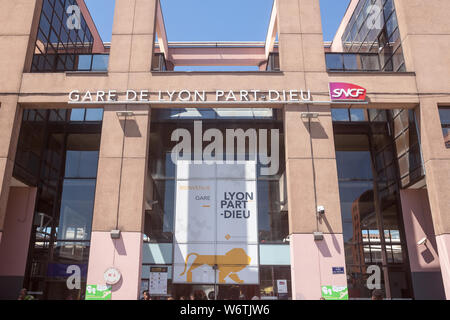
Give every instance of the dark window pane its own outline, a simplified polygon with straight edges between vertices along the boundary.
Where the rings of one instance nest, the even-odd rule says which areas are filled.
[[[327,69],[332,70],[343,70],[344,66],[343,61],[343,56],[340,54],[326,54],[326,63]]]
[[[441,123],[445,125],[450,125],[450,108],[446,107],[442,107],[440,108],[439,109],[439,116],[440,114]]]
[[[358,70],[358,63],[357,61],[358,55],[354,54],[344,54],[344,69],[347,70]]]

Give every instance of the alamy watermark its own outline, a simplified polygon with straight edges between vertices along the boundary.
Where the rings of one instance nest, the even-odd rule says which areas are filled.
[[[276,174],[279,169],[280,158],[279,133],[279,129],[256,129],[252,128],[245,130],[239,128],[235,129],[225,129],[225,137],[222,131],[216,128],[210,128],[203,132],[203,126],[202,121],[194,121],[194,138],[188,129],[180,128],[174,130],[171,135],[171,141],[178,142],[172,149],[171,154],[171,158],[174,164],[179,160],[193,160],[193,164],[231,164],[237,161],[256,160],[260,165],[260,175],[268,176]],[[204,142],[210,142],[204,147],[203,149]]]
[[[69,30],[73,30],[75,29],[80,30],[81,28],[81,11],[78,5],[72,5],[67,8],[66,12],[69,16],[66,21],[66,25]]]
[[[383,28],[384,22],[383,9],[382,5],[377,3],[378,1],[369,0],[373,2],[374,3],[370,4],[366,10],[366,12],[368,15],[366,22],[366,27],[370,30],[375,29],[379,30]]]

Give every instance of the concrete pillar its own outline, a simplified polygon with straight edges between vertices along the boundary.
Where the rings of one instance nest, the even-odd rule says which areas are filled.
[[[149,106],[105,106],[104,114],[94,210],[92,235],[87,282],[91,285],[105,284],[103,273],[108,267],[115,267],[121,271],[122,280],[112,288],[112,300],[135,300],[139,297],[141,268],[145,202],[144,194],[147,187],[147,173],[150,120]],[[117,73],[126,72],[130,74],[150,71],[153,46],[156,0],[116,0],[109,69],[109,73]],[[110,230],[121,230],[121,238],[117,240],[110,239]],[[118,116],[116,111],[130,111],[135,113],[131,116]]]
[[[429,0],[425,6],[421,0],[395,0],[398,20],[407,70],[415,72],[417,85],[420,101],[419,113],[422,151],[425,164],[427,187],[441,268],[446,297],[450,300],[450,196],[450,149],[445,148],[437,106],[450,104],[450,66],[448,56],[450,48],[450,22],[447,15],[450,10],[450,1]],[[444,63],[435,63],[440,60]],[[434,17],[430,21],[429,17]],[[433,50],[429,50],[432,46]]]
[[[112,299],[121,299],[137,299],[139,293],[145,205],[145,197],[148,155],[149,121],[149,106],[115,106],[113,107],[105,107],[95,201],[87,283],[93,285],[104,284],[103,273],[107,268],[112,267],[119,269],[122,275],[122,281],[113,287]],[[126,110],[135,112],[135,116],[118,117],[116,111]],[[113,241],[110,236],[110,230],[121,230],[121,238]]]
[[[31,228],[33,220],[36,196],[37,189],[25,187],[11,187],[7,208],[7,214],[5,220],[4,227],[3,240],[0,244],[0,274],[0,300],[8,299],[13,300],[17,299],[19,292],[23,285],[27,259]]]
[[[4,231],[4,222],[9,193],[10,182],[12,173],[18,134],[19,132],[21,120],[21,113],[17,103],[22,77],[22,73],[24,69],[30,37],[32,23],[35,12],[37,1],[21,0],[14,1],[0,0],[0,21],[2,21],[2,27],[0,30],[0,51],[9,53],[0,59],[0,89],[0,126],[2,133],[0,140],[0,236]],[[19,15],[22,19],[16,19]]]
[[[332,267],[345,267],[345,261],[337,175],[331,114],[330,106],[287,105],[284,114],[286,157],[286,164],[291,253],[292,287],[293,299],[321,299],[321,286],[325,285],[346,286],[346,274],[332,275]],[[305,89],[314,88],[315,99],[327,100],[328,84],[328,76],[326,72],[319,0],[286,0],[278,2],[278,24],[281,70],[286,73],[293,73],[302,80]],[[310,122],[301,120],[301,112],[320,112],[320,118]],[[319,221],[316,217],[316,205],[323,205],[326,211],[325,218]],[[313,233],[317,231],[324,232],[324,240],[314,241]]]

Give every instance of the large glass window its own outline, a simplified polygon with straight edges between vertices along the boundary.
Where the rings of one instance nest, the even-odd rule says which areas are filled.
[[[368,54],[361,56],[363,67],[361,70],[367,70],[403,72],[405,68],[396,13],[393,0],[360,0],[343,34],[342,39],[344,51],[348,53]],[[332,65],[327,65],[328,69],[333,70]],[[344,69],[351,70],[351,68],[346,68]]]
[[[278,280],[285,280],[290,291],[289,236],[284,157],[283,130],[282,113],[277,110],[266,109],[175,109],[153,110],[150,136],[149,177],[153,187],[151,193],[146,197],[149,199],[145,217],[144,246],[143,283],[147,286],[150,268],[165,265],[169,269],[168,294],[177,299],[183,297],[188,298],[191,294],[199,296],[201,291],[210,299],[250,299],[255,296],[268,299],[289,297],[291,292],[279,295],[277,290]],[[176,165],[172,162],[171,153],[173,148],[178,142],[172,141],[172,132],[177,129],[185,129],[195,140],[194,121],[202,120],[203,133],[209,129],[216,129],[226,137],[226,129],[241,129],[245,131],[249,129],[279,129],[279,170],[271,175],[261,175],[259,170],[262,165],[258,164],[257,187],[259,254],[260,285],[226,285],[172,284],[171,276],[173,259],[173,240],[175,208],[175,191]],[[250,157],[250,146],[247,142],[244,153],[246,158]],[[203,141],[204,149],[211,141]],[[269,139],[268,151],[274,142]],[[226,149],[225,138],[222,146]],[[194,150],[194,141],[192,141],[192,150]]]
[[[439,110],[442,128],[446,148],[450,148],[450,107],[440,107]]]
[[[37,198],[30,242],[30,248],[24,284],[31,291],[40,293],[35,296],[39,299],[82,299],[87,274],[92,220],[100,141],[101,125],[103,110],[97,109],[95,121],[89,121],[84,115],[90,112],[85,109],[70,109],[46,110],[24,110],[13,177],[29,185],[37,187]],[[78,267],[81,274],[81,289],[68,290],[66,281],[71,273],[67,273],[68,266]]]
[[[379,271],[381,276],[379,284],[388,298],[413,298],[409,278],[409,270],[399,196],[400,180],[397,162],[395,138],[392,128],[393,119],[391,114],[384,110],[380,110],[368,112],[363,110],[365,121],[350,121],[350,110],[345,118],[342,111],[337,112],[333,117],[334,121],[335,143],[341,205],[345,254],[349,292],[350,298],[368,298],[372,295],[367,282],[374,269]]]

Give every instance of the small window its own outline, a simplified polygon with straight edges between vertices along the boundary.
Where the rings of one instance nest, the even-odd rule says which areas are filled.
[[[450,148],[450,107],[441,107],[440,109],[439,107],[439,112],[440,116],[442,129],[444,138],[445,144],[447,148]]]

